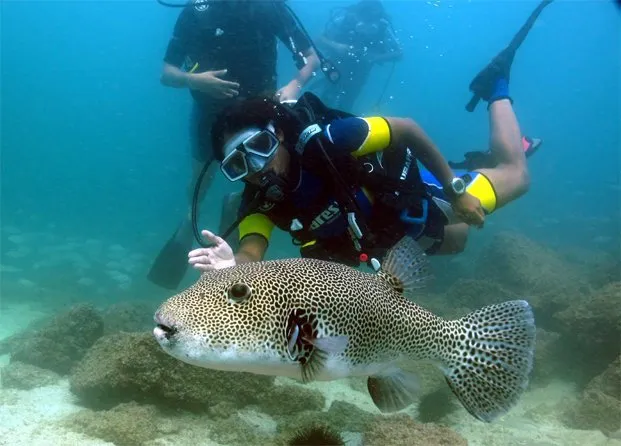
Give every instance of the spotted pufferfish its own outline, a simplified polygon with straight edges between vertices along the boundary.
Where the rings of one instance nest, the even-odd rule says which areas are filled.
[[[413,361],[430,360],[441,369],[449,386],[470,414],[482,421],[490,422],[510,409],[525,390],[532,367],[536,331],[531,307],[525,300],[515,300],[487,306],[455,320],[446,320],[426,310],[408,298],[412,291],[423,286],[431,276],[427,258],[413,238],[405,237],[389,251],[378,273],[363,272],[345,265],[321,260],[300,258],[247,263],[204,273],[195,284],[164,302],[155,313],[154,337],[165,352],[186,363],[210,369],[290,377],[305,381],[328,381],[353,376],[366,376],[368,391],[375,405],[383,412],[394,412],[405,408],[416,400],[418,392],[416,375],[403,369]]]

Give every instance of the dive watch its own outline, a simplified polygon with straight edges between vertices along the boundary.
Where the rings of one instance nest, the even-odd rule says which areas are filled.
[[[455,196],[459,196],[464,194],[466,191],[466,182],[460,177],[456,177],[452,179],[450,184],[452,192]]]

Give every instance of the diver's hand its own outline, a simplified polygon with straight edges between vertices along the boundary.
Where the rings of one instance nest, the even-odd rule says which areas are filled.
[[[479,199],[466,192],[464,194],[454,197],[451,201],[452,206],[455,213],[458,218],[466,224],[482,228],[484,223],[485,215]]]
[[[200,91],[207,94],[216,99],[232,98],[238,96],[240,83],[228,81],[220,78],[226,74],[228,70],[224,69],[225,70],[209,71],[191,74],[188,80],[188,84],[189,88]]]
[[[293,80],[285,86],[279,89],[276,93],[274,99],[281,102],[290,101],[295,101],[298,97],[301,90],[301,87],[297,80]]]
[[[236,265],[234,254],[231,248],[225,240],[209,231],[204,230],[200,233],[210,242],[214,245],[209,248],[201,248],[190,251],[188,255],[188,263],[194,268],[200,271],[209,271],[227,268]]]

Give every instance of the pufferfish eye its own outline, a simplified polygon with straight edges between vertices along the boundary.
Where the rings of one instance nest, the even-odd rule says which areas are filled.
[[[228,297],[231,301],[235,303],[239,303],[243,302],[248,299],[251,295],[251,288],[247,285],[243,283],[238,283],[231,286],[228,291]]]

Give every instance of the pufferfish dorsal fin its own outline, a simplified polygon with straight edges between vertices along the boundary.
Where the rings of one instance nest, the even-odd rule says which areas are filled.
[[[401,294],[406,294],[411,290],[423,288],[433,277],[430,271],[430,266],[427,256],[417,242],[411,236],[405,236],[389,250],[378,274],[383,279],[394,289]]]
[[[289,315],[287,324],[285,328],[285,335],[287,342],[287,352],[290,359],[299,363],[301,370],[302,382],[308,382],[313,381],[323,368],[328,357],[332,354],[337,355],[342,353],[346,350],[349,340],[347,336],[324,336],[320,337],[317,328],[317,314],[313,311],[309,311],[302,309],[292,309]]]

